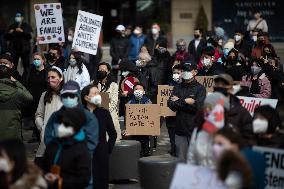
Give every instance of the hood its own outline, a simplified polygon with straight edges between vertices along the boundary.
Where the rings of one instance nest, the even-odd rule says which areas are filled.
[[[15,82],[10,80],[11,79],[0,79],[0,102],[4,102],[10,99],[14,96],[17,91],[16,83]]]

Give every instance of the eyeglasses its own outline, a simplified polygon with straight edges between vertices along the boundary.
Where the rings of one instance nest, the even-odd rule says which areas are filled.
[[[76,96],[78,95],[71,93],[64,93],[66,94],[62,94],[61,97],[64,98],[69,98],[67,97],[72,98],[78,97]]]

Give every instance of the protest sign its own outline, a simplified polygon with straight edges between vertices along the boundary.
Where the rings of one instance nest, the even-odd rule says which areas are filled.
[[[265,185],[265,189],[283,189],[284,187],[284,150],[270,148],[264,147],[260,147],[256,146],[252,148],[254,149],[252,150],[257,151],[263,154],[265,158],[266,164],[265,180],[264,181]]]
[[[241,102],[242,106],[246,108],[250,113],[252,115],[254,114],[254,110],[258,107],[262,105],[269,105],[273,108],[276,108],[278,100],[276,99],[270,99],[258,98],[248,97],[238,96],[239,100],[240,98],[240,104]]]
[[[163,85],[158,85],[158,91],[157,100],[157,104],[160,106],[161,110],[161,116],[174,116],[177,114],[174,112],[167,106],[167,102],[170,97],[172,94],[173,90],[173,86]]]
[[[155,104],[127,104],[126,107],[126,132],[130,135],[150,135],[155,136],[160,135],[160,109],[159,105]]]
[[[196,76],[195,79],[202,85],[206,88],[207,93],[209,92],[213,92],[214,80],[214,76]]]
[[[102,102],[101,107],[105,108],[105,109],[109,110],[109,105],[110,101],[109,94],[106,92],[100,92],[101,98],[102,98]]]
[[[99,38],[102,25],[103,17],[98,15],[79,10],[78,13],[77,19],[72,46],[72,48],[73,48],[81,52],[87,53],[89,54],[96,55],[98,46]]]
[[[37,28],[38,44],[43,44],[65,42],[64,31],[62,16],[62,12],[61,5],[60,3],[50,3],[46,4],[36,4],[34,5],[36,24]]]
[[[215,171],[209,168],[201,166],[196,166],[184,164],[178,164],[175,171],[171,184],[170,189],[227,189],[224,185],[218,178]]]

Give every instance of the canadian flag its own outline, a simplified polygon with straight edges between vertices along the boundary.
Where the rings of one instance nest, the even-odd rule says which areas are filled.
[[[203,125],[203,129],[208,132],[210,133],[214,133],[218,131],[220,129],[224,127],[224,99],[220,99],[217,103],[213,108],[211,112],[205,117],[205,121]]]

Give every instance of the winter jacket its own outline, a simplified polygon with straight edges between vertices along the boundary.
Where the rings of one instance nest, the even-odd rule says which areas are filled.
[[[224,73],[224,70],[222,65],[216,62],[215,61],[209,69],[208,69],[205,67],[204,67],[199,70],[198,71],[198,76],[213,76],[218,75]]]
[[[73,66],[75,67],[69,65],[66,72],[64,72],[64,79],[65,83],[71,80],[76,81],[79,85],[81,90],[86,86],[90,84],[90,76],[88,71],[85,65],[83,63],[82,65],[82,73],[79,73],[79,70],[77,66]]]
[[[60,175],[62,178],[62,189],[84,189],[89,184],[91,173],[91,161],[87,146],[85,140],[85,135],[83,131],[79,131],[73,138],[63,139],[54,138],[51,142],[48,143],[45,154],[43,159],[42,168],[46,174],[47,173],[50,172],[53,165],[58,165],[60,168]]]
[[[263,73],[258,77],[258,81],[260,88],[260,93],[258,94],[253,94],[255,97],[260,98],[270,98],[271,96],[271,86],[270,82],[266,76],[265,73]],[[251,88],[252,82],[252,81],[251,77],[244,76],[241,83],[242,86],[246,86],[250,88]]]
[[[142,99],[137,100],[133,94],[132,97],[128,103],[126,104],[152,104],[151,100],[144,95],[143,95]]]
[[[241,44],[236,44],[236,42],[234,47],[235,48],[246,57],[250,58],[252,50],[251,46],[244,40],[243,40],[239,43]]]
[[[30,25],[26,23],[22,23],[19,27],[19,23],[13,23],[13,24],[9,26],[7,32],[4,37],[7,41],[9,41],[8,51],[14,53],[23,53],[30,52],[31,48],[30,41],[32,38],[32,29]],[[20,32],[16,31],[16,27],[17,29],[18,27],[22,29],[23,31],[24,32]],[[15,30],[11,33],[9,33],[10,30]]]
[[[210,168],[215,168],[212,145],[213,143],[213,135],[203,130],[199,130],[197,127],[193,131],[190,142],[187,158],[187,163],[192,165],[203,166]]]
[[[61,108],[63,104],[62,104],[60,96],[56,94],[53,94],[52,99],[53,100],[49,103],[44,103],[44,98],[46,94],[46,92],[43,92],[41,96],[38,105],[37,110],[35,114],[35,123],[37,128],[40,132],[40,144],[37,151],[36,156],[37,157],[42,157],[46,148],[44,142],[45,129],[48,121],[50,117],[53,113],[57,111]]]
[[[252,58],[259,59],[262,55],[263,50],[263,46],[258,44],[252,49],[251,56]]]
[[[102,87],[101,83],[98,83],[98,88],[100,92],[107,92],[109,95],[110,102],[109,105],[109,111],[111,114],[112,119],[115,127],[115,129],[117,133],[117,140],[119,141],[121,138],[121,132],[120,125],[118,117],[118,95],[119,91],[117,83],[113,82],[112,82],[109,87],[106,91],[102,91]]]
[[[32,102],[33,98],[32,96],[27,90],[24,86],[17,81],[13,81],[9,79],[0,79],[0,118],[1,122],[0,127],[0,139],[2,140],[8,138],[20,138],[21,118],[21,109],[22,109],[30,103]]]
[[[159,44],[167,44],[167,38],[164,36],[160,34],[157,39],[154,39],[152,34],[150,34],[146,37],[145,42],[145,43],[147,47],[148,50],[149,48],[149,52],[151,56],[154,55],[154,51],[158,43]]]
[[[128,54],[130,49],[129,39],[127,37],[117,36],[112,39],[110,46],[110,55],[112,58],[112,65],[117,65],[119,60],[119,59],[123,59],[128,58]]]
[[[177,96],[179,99],[176,101],[172,101],[170,98],[168,101],[168,106],[171,110],[176,112],[176,134],[180,136],[185,136],[190,137],[192,133],[192,132],[196,125],[194,120],[195,116],[199,109],[201,109],[203,105],[206,95],[206,89],[200,84],[195,80],[191,81],[193,82],[187,83],[183,82],[180,84],[174,87],[173,91],[172,96]],[[193,105],[186,104],[185,99],[187,98],[192,98],[196,101]]]
[[[80,105],[79,105],[84,111],[86,118],[86,124],[82,126],[82,128],[86,135],[87,144],[90,154],[92,154],[96,147],[98,143],[99,133],[99,127],[97,119],[92,113],[85,109]],[[52,140],[56,138],[57,126],[56,122],[62,111],[64,111],[64,107],[65,109],[64,105],[61,109],[56,112],[53,113],[49,119],[46,126],[44,134],[44,141],[45,145],[49,144]]]
[[[201,38],[199,44],[196,49],[195,46],[195,39],[190,42],[188,46],[188,52],[191,57],[193,57],[194,62],[193,63],[197,64],[199,61],[202,54],[202,50],[205,48],[207,44],[206,40],[202,38],[202,40]]]
[[[156,59],[157,63],[159,79],[158,80],[158,85],[165,85],[172,79],[171,75],[172,69],[171,64],[172,58],[169,52],[167,51],[163,53],[160,53],[155,50],[155,53],[153,58]]]
[[[137,35],[132,35],[130,38],[129,42],[130,44],[130,50],[128,56],[129,60],[130,60],[134,61],[138,59],[138,57],[141,47],[144,45],[146,37],[144,36],[146,35],[142,35],[139,37],[135,36]]]

